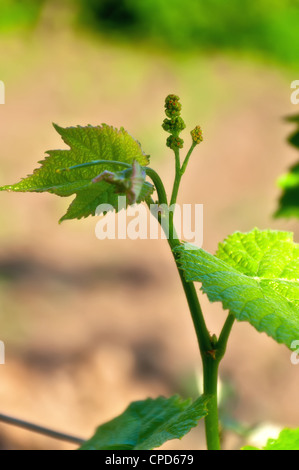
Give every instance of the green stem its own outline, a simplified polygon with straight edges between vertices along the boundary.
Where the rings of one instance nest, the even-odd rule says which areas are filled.
[[[179,268],[179,261],[173,249],[181,243],[177,240],[173,240],[169,239],[169,244],[172,250],[188,304],[196,334],[203,365],[203,374],[204,392],[209,398],[207,405],[207,415],[205,419],[206,441],[208,450],[220,450],[219,422],[218,413],[217,385],[218,379],[218,369],[221,358],[218,359],[215,347],[212,343],[210,335],[206,325],[195,287],[193,282],[187,282],[182,271]]]
[[[200,351],[202,356],[204,355],[206,350],[211,350],[212,346],[209,332],[208,332],[194,284],[191,282],[187,282],[182,271],[179,267],[179,261],[177,253],[175,252],[175,248],[181,244],[177,236],[173,221],[174,212],[170,209],[169,214],[169,237],[168,242],[173,254],[178,271],[186,297],[196,333]],[[177,197],[180,184],[183,173],[180,167],[180,162],[179,149],[175,149],[175,177],[172,194],[170,205],[175,204]],[[185,166],[187,165],[186,159],[190,157],[193,148],[191,147],[184,162]]]
[[[45,435],[52,438],[56,439],[70,442],[77,445],[82,445],[85,441],[77,437],[62,433],[40,426],[36,425],[32,423],[15,418],[6,415],[0,414],[0,421],[8,424],[20,427],[29,431]]]
[[[218,340],[217,345],[217,358],[219,362],[220,362],[224,355],[226,351],[227,344],[230,333],[235,320],[235,317],[230,313],[229,313],[223,327]]]
[[[178,240],[173,221],[173,212],[168,208],[168,222],[167,227],[164,220],[166,215],[158,218],[163,229],[167,228],[168,232],[168,242],[172,251],[186,297],[191,315],[196,334],[203,365],[204,394],[208,396],[209,400],[207,404],[207,415],[205,419],[206,440],[208,450],[220,450],[219,420],[218,415],[218,402],[217,393],[218,371],[219,365],[225,351],[229,335],[233,324],[234,318],[229,314],[221,333],[218,342],[214,343],[207,328],[194,284],[186,280],[179,264],[179,258],[175,249],[182,243]],[[195,145],[192,145],[180,170],[178,163],[180,157],[176,152],[176,175],[173,188],[170,205],[175,204],[180,184],[181,178],[186,168],[189,159]],[[152,170],[146,172],[152,179],[156,187],[158,195],[159,204],[168,203],[164,186],[159,176]]]
[[[208,403],[208,414],[205,419],[205,425],[207,445],[209,450],[220,450],[219,424],[217,396],[218,374],[219,365],[225,353],[229,336],[235,319],[233,315],[229,313],[223,327],[218,340],[214,346],[214,349],[207,354],[203,359],[204,390],[204,394],[210,396],[210,399]]]
[[[211,341],[209,333],[207,328],[205,322],[200,304],[198,298],[194,284],[186,281],[183,274],[181,270],[179,270],[179,273],[184,290],[187,300],[190,311],[196,334],[200,351],[202,356],[208,351],[211,350]]]
[[[210,355],[206,355],[206,357],[203,357],[203,372],[204,392],[209,398],[208,405],[207,403],[208,413],[205,419],[205,424],[206,438],[207,446],[208,450],[221,450],[220,444],[219,427],[218,406],[217,393],[218,373],[219,361]]]
[[[187,282],[182,271],[179,267],[179,259],[177,254],[174,249],[181,244],[176,235],[175,228],[171,225],[169,229],[169,234],[173,234],[173,237],[169,236],[168,242],[173,254],[178,271],[188,304],[191,315],[197,338],[199,347],[202,357],[204,357],[207,351],[212,350],[213,348],[211,341],[210,335],[207,328],[202,311],[198,298],[195,287],[193,282]]]
[[[164,204],[168,205],[167,197],[166,193],[165,188],[161,179],[157,172],[151,168],[147,167],[144,167],[144,171],[145,170],[147,175],[151,178],[155,186],[157,192],[159,205],[160,204]]]
[[[175,174],[176,174],[174,182],[173,188],[170,205],[175,204],[176,202],[181,179],[186,170],[191,155],[193,151],[197,144],[193,142],[188,152],[182,165],[180,168],[180,164],[179,149],[174,150],[175,156],[175,163],[176,161],[175,170]]]
[[[186,156],[181,169],[181,176],[183,175],[186,169],[191,155],[193,151],[197,144],[193,142]]]
[[[179,188],[181,180],[182,174],[181,175],[180,160],[179,150],[178,148],[174,150],[175,156],[175,178],[171,197],[170,206],[171,206],[176,203]]]
[[[180,170],[180,152],[179,148],[177,148],[174,150],[175,158],[175,163],[176,175]]]

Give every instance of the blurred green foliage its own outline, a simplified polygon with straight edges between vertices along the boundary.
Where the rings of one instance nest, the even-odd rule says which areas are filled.
[[[238,51],[251,53],[287,64],[297,64],[299,47],[299,0],[238,0],[189,0],[185,2],[180,0],[16,0],[0,0],[0,33],[34,25],[44,4],[50,5],[54,16],[59,16],[62,5],[66,7],[71,17],[88,29],[130,41],[144,41],[155,46],[184,51],[203,51],[207,53],[215,51]]]
[[[279,206],[275,214],[276,217],[294,217],[299,218],[299,162],[297,161],[289,170],[289,172],[281,177],[278,182],[278,183],[282,190],[282,193],[279,202]],[[287,118],[288,121],[296,124],[296,130],[289,136],[288,141],[294,147],[299,150],[299,115],[294,115]]]
[[[0,0],[0,33],[8,32],[33,26],[36,22],[38,20],[42,5],[44,4],[44,0]]]
[[[299,0],[241,0],[230,0],[225,2],[221,0],[189,0],[185,2],[178,0],[77,0],[80,5],[80,18],[84,23],[101,31],[125,36],[128,38],[149,40],[157,45],[184,50],[201,50],[205,51],[236,50],[255,52],[286,63],[297,63],[298,59],[299,33]]]

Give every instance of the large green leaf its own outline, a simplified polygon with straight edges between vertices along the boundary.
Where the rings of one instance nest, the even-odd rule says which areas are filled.
[[[64,128],[53,125],[70,149],[66,150],[52,150],[47,152],[47,157],[41,162],[41,166],[30,175],[16,184],[1,187],[0,190],[27,192],[49,192],[64,197],[76,194],[76,198],[65,215],[61,220],[84,217],[95,215],[95,211],[98,205],[108,203],[116,207],[115,186],[104,181],[93,183],[93,179],[105,170],[116,171],[123,171],[123,166],[112,165],[109,161],[117,161],[132,165],[134,160],[143,166],[148,165],[148,157],[143,152],[139,143],[132,138],[123,128],[119,129],[104,124],[100,126],[74,127]],[[76,168],[69,171],[58,171],[65,168],[88,163],[96,160],[105,160],[105,164]],[[145,182],[143,186],[142,195],[146,198],[153,190],[153,186]]]
[[[295,217],[299,218],[299,164],[298,162],[290,168],[287,174],[283,175],[278,181],[279,186],[282,190],[282,194],[279,201],[279,206],[275,214],[275,217]],[[296,131],[292,133],[288,140],[290,144],[299,150],[299,126]],[[299,125],[299,115],[288,117],[288,121],[293,122]]]
[[[230,236],[221,244],[215,256],[193,246],[183,245],[179,248],[181,268],[184,272],[187,281],[198,281],[202,283],[202,289],[207,295],[211,302],[218,301],[222,302],[223,308],[229,310],[239,321],[248,321],[259,331],[265,332],[279,343],[283,343],[290,347],[293,340],[299,340],[299,245],[293,242],[293,234],[285,232],[255,229],[248,233],[237,232]]]
[[[199,420],[207,414],[207,404],[208,398],[202,396],[193,403],[189,400],[183,400],[177,395],[167,399],[163,397],[134,402],[120,415],[114,419],[100,426],[93,437],[82,446],[80,450],[149,450],[160,446],[167,441],[173,439],[181,438],[193,428],[197,425]]]
[[[244,447],[242,450],[299,450],[299,428],[295,429],[291,429],[285,428],[287,429],[282,430],[277,439],[268,439],[266,446],[261,449],[249,446]]]

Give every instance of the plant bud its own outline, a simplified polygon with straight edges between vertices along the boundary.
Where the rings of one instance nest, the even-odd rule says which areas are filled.
[[[162,126],[162,127],[165,131],[170,133],[174,135],[178,135],[181,131],[185,129],[186,126],[184,120],[179,116],[177,116],[170,119],[164,119]]]
[[[191,135],[193,143],[197,145],[198,144],[202,141],[203,141],[202,131],[200,126],[196,126],[191,132]]]
[[[183,148],[184,140],[176,136],[170,135],[167,139],[165,144],[173,150],[180,149],[178,148]]]
[[[176,116],[179,116],[181,111],[181,105],[179,102],[179,97],[173,94],[171,94],[167,96],[165,100],[165,114],[170,118],[172,118]]]

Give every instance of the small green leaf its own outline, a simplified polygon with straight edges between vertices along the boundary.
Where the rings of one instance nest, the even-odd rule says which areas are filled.
[[[106,170],[97,176],[91,181],[94,183],[104,181],[115,186],[115,193],[120,194],[125,194],[127,198],[128,204],[132,204],[136,203],[142,192],[142,189],[145,182],[146,174],[138,162],[134,160],[131,169],[124,170],[121,172],[113,172]]]
[[[242,448],[242,450],[299,450],[299,428],[295,429],[290,429],[286,428],[280,432],[278,439],[268,439],[266,446],[261,449],[249,446]]]
[[[247,321],[259,331],[265,332],[279,343],[283,343],[290,347],[293,340],[299,340],[299,245],[293,242],[293,234],[286,232],[255,229],[248,233],[237,232],[230,236],[220,245],[215,257],[201,249],[188,249],[188,245],[183,245],[176,249],[180,254],[181,269],[184,271],[187,281],[198,281],[202,283],[202,289],[208,296],[210,302],[221,301],[224,309],[228,309],[239,321]]]
[[[136,182],[132,174],[132,170],[130,170],[130,176],[125,178],[124,174],[128,171],[112,173],[106,170],[95,178],[101,177],[100,181],[78,192],[76,197],[69,207],[66,214],[60,219],[60,222],[70,219],[86,217],[88,215],[93,214],[100,215],[100,211],[97,209],[100,204],[108,204],[117,211],[118,209],[118,196],[122,195],[127,197],[127,205],[136,203],[140,203],[150,197],[154,190],[154,186],[147,181],[139,182],[139,187],[137,192],[136,189]],[[98,185],[104,182],[107,187],[104,194],[101,190],[99,193]]]
[[[76,198],[71,205],[62,220],[85,217],[95,214],[95,210],[99,204],[106,203],[116,206],[115,187],[105,181],[91,182],[94,178],[104,171],[122,172],[123,164],[132,165],[134,161],[143,166],[148,165],[148,157],[143,152],[139,143],[132,138],[123,128],[119,129],[103,124],[102,126],[72,127],[64,129],[54,124],[55,128],[65,142],[70,148],[69,150],[53,150],[47,152],[48,156],[41,162],[41,166],[30,175],[16,184],[0,187],[1,190],[24,192],[49,192],[65,198],[76,193]],[[145,197],[153,191],[153,186],[148,183],[144,182],[140,191]],[[90,166],[90,163],[99,160],[105,160],[105,163]],[[80,166],[68,171],[60,171],[75,166]],[[120,162],[119,166],[108,162],[112,161]]]
[[[120,415],[114,419],[100,426],[93,437],[82,446],[80,450],[149,450],[160,446],[168,440],[177,439],[181,438],[197,425],[199,420],[207,414],[207,404],[208,398],[202,396],[192,403],[191,399],[185,400],[176,395],[167,399],[163,397],[134,402]]]

